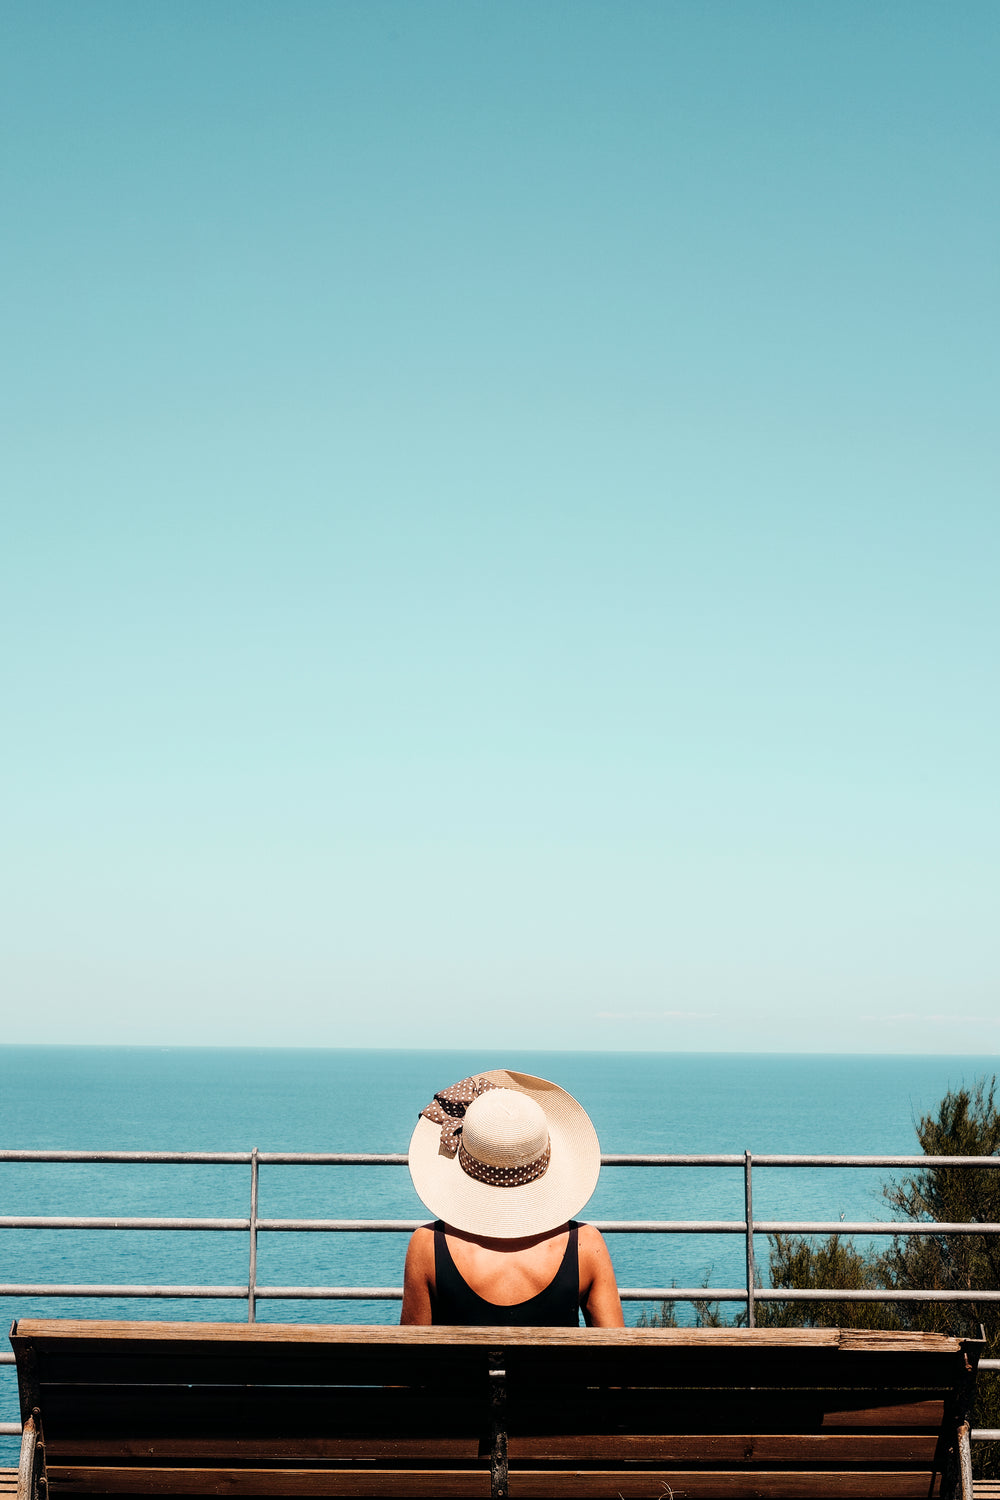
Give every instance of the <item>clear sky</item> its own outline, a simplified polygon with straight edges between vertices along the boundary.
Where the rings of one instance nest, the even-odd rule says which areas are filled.
[[[1000,355],[1000,8],[995,1],[548,1],[8,0],[0,17],[2,400],[3,1040],[55,1042],[1000,1052],[1000,798],[998,386]]]

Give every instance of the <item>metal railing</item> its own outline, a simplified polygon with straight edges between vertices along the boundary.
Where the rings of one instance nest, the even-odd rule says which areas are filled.
[[[243,1233],[248,1236],[247,1282],[231,1285],[16,1283],[0,1284],[0,1297],[225,1299],[246,1302],[248,1322],[255,1322],[258,1302],[269,1300],[402,1300],[402,1287],[261,1285],[257,1279],[257,1237],[263,1233],[410,1233],[427,1220],[324,1219],[270,1218],[258,1215],[260,1166],[407,1166],[406,1154],[261,1152],[255,1149],[245,1152],[163,1152],[43,1150],[0,1150],[0,1163],[53,1163],[193,1165],[247,1165],[250,1169],[248,1214],[244,1217],[0,1216],[0,1229],[194,1231]],[[604,1167],[656,1167],[741,1168],[743,1175],[745,1213],[740,1220],[592,1220],[604,1234],[697,1234],[742,1236],[745,1250],[745,1282],[736,1287],[621,1287],[622,1301],[665,1302],[739,1302],[745,1304],[748,1328],[756,1326],[756,1304],[769,1301],[906,1302],[1000,1302],[1000,1289],[928,1290],[773,1288],[760,1286],[754,1247],[755,1236],[775,1234],[878,1235],[1000,1235],[1000,1223],[884,1221],[807,1221],[755,1219],[753,1212],[753,1173],[755,1168],[1000,1168],[1000,1157],[876,1156],[754,1154],[749,1151],[738,1154],[686,1155],[602,1155]],[[971,1435],[982,1440],[1000,1440],[1000,1430],[980,1429]],[[0,1436],[20,1433],[20,1425],[0,1422]],[[1000,1369],[1000,1358],[980,1361],[982,1369]],[[14,1355],[0,1353],[0,1365],[13,1363]]]

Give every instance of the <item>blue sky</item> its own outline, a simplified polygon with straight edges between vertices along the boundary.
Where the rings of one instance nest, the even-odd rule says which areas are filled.
[[[1000,1052],[997,371],[1000,9],[991,3],[409,3],[16,3],[2,15],[3,534],[4,1040],[46,1042]]]

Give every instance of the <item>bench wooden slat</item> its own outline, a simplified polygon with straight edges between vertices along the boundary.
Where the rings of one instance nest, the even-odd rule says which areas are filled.
[[[402,1472],[396,1469],[262,1469],[132,1467],[82,1468],[55,1466],[49,1469],[49,1495],[79,1493],[117,1495],[150,1495],[315,1496],[490,1497],[489,1469],[417,1470]]]
[[[376,1435],[390,1428],[402,1435],[430,1434],[449,1435],[478,1432],[483,1425],[485,1391],[443,1397],[412,1388],[325,1389],[320,1391],[272,1390],[261,1386],[243,1389],[97,1386],[41,1387],[47,1440],[70,1439],[107,1427],[107,1413],[114,1409],[116,1436],[216,1435],[221,1429],[234,1439],[241,1436],[300,1437],[318,1433]]]
[[[461,1380],[482,1380],[489,1363],[488,1351],[478,1349],[452,1355],[447,1348],[415,1356],[414,1351],[388,1351],[381,1358],[375,1351],[336,1351],[335,1356],[312,1355],[308,1362],[278,1349],[269,1358],[259,1352],[249,1355],[242,1350],[187,1357],[170,1349],[162,1359],[155,1352],[110,1356],[100,1351],[67,1353],[37,1345],[38,1375],[42,1384],[237,1385],[264,1383],[273,1386],[327,1385],[332,1381],[348,1385],[395,1383],[431,1383],[453,1375]]]
[[[489,1364],[488,1352],[479,1349],[452,1359],[444,1349],[435,1357],[414,1358],[413,1351],[389,1351],[382,1360],[369,1353],[331,1361],[316,1360],[312,1369],[304,1369],[299,1361],[280,1354],[271,1362],[248,1360],[240,1352],[204,1360],[169,1357],[161,1361],[154,1358],[66,1356],[37,1349],[39,1379],[42,1384],[229,1385],[264,1383],[271,1385],[449,1384],[455,1389],[484,1382]],[[537,1360],[526,1356],[526,1350],[505,1351],[505,1366],[510,1384],[528,1392],[546,1392],[559,1386],[653,1386],[688,1391],[719,1386],[719,1362],[692,1356],[688,1365],[667,1361],[654,1350],[634,1350],[630,1358],[621,1352],[582,1348],[558,1353],[540,1350]],[[925,1360],[907,1355],[887,1357],[880,1367],[868,1356],[797,1360],[793,1366],[773,1353],[726,1362],[726,1385],[732,1389],[788,1389],[791,1378],[796,1389],[835,1388],[860,1390],[950,1388],[955,1381],[955,1360],[932,1356]]]
[[[900,1476],[878,1472],[838,1475],[758,1471],[754,1474],[670,1471],[653,1475],[581,1473],[522,1475],[510,1487],[510,1500],[624,1500],[702,1500],[916,1500],[932,1500],[939,1494],[930,1473]]]
[[[700,1471],[669,1471],[647,1475],[587,1472],[551,1475],[544,1472],[520,1475],[511,1483],[510,1500],[626,1500],[663,1500],[672,1495],[675,1500],[759,1500],[840,1500],[932,1500],[939,1492],[930,1473],[901,1476],[876,1471],[856,1474],[796,1473],[758,1471],[752,1474]]]
[[[216,1434],[221,1423],[230,1435],[307,1435],[319,1431],[379,1435],[389,1425],[400,1433],[477,1431],[483,1420],[482,1393],[441,1395],[411,1388],[394,1389],[232,1387],[228,1388],[93,1385],[43,1385],[48,1440],[90,1433],[114,1409],[117,1435]],[[715,1392],[709,1400],[665,1399],[660,1392],[624,1389],[551,1391],[544,1403],[524,1402],[512,1394],[508,1402],[508,1428],[523,1435],[538,1431],[597,1432],[627,1421],[653,1432],[772,1431],[840,1431],[879,1428],[938,1431],[944,1415],[943,1397],[884,1391],[885,1406],[869,1406],[843,1392],[818,1393],[810,1399]]]
[[[782,1433],[788,1431],[840,1433],[903,1430],[910,1432],[939,1432],[945,1413],[945,1398],[918,1393],[914,1400],[889,1388],[884,1393],[886,1406],[871,1404],[870,1392],[850,1403],[849,1391],[817,1392],[808,1400],[786,1390],[757,1395],[717,1388],[692,1398],[661,1391],[626,1387],[551,1393],[543,1403],[528,1404],[512,1395],[508,1402],[508,1428],[521,1436],[541,1431],[592,1432],[623,1429],[632,1423],[635,1430],[665,1433],[694,1433],[733,1432]]]
[[[424,1346],[434,1351],[453,1346],[458,1353],[502,1344],[509,1349],[561,1350],[569,1343],[578,1348],[655,1349],[685,1358],[709,1352],[717,1360],[721,1350],[738,1359],[750,1351],[776,1350],[783,1359],[793,1349],[800,1358],[811,1352],[871,1353],[882,1359],[889,1354],[953,1355],[959,1341],[948,1335],[910,1332],[883,1334],[834,1329],[665,1329],[643,1328],[604,1329],[411,1327],[316,1324],[158,1323],[63,1319],[53,1320],[23,1318],[17,1321],[17,1338],[43,1341],[51,1348],[72,1349],[74,1345],[92,1352],[95,1345],[108,1352],[137,1351],[145,1345],[170,1345],[188,1357],[216,1346],[226,1349],[240,1348],[246,1356],[282,1347],[307,1359],[311,1344],[319,1354],[332,1347],[388,1352],[392,1348],[408,1351]]]
[[[927,1500],[937,1493],[930,1470],[901,1475],[879,1471],[833,1473],[826,1472],[673,1470],[637,1471],[576,1469],[511,1472],[510,1500],[572,1500],[577,1497],[598,1497],[602,1500],[661,1500],[671,1492],[677,1497],[731,1497],[735,1500],[815,1500],[816,1496],[843,1497],[848,1500]],[[402,1476],[397,1470],[187,1469],[116,1468],[96,1471],[57,1467],[50,1469],[50,1494],[82,1492],[125,1495],[339,1496],[412,1496],[483,1497],[490,1493],[489,1471],[445,1470],[413,1471]]]
[[[110,1347],[116,1343],[133,1348],[146,1343],[261,1347],[285,1343],[301,1349],[311,1343],[328,1346],[405,1347],[454,1345],[459,1348],[494,1347],[498,1341],[510,1347],[562,1347],[568,1340],[585,1346],[670,1348],[695,1351],[709,1349],[739,1352],[749,1346],[782,1350],[837,1349],[885,1353],[887,1349],[929,1353],[953,1353],[961,1342],[950,1335],[908,1331],[888,1333],[836,1328],[772,1329],[664,1329],[658,1328],[572,1329],[537,1327],[525,1328],[401,1327],[397,1325],[377,1325],[127,1321],[123,1320],[22,1318],[17,1321],[18,1339],[44,1338],[51,1345],[96,1339]]]
[[[718,1385],[720,1368],[726,1368],[726,1388],[788,1389],[790,1375],[797,1391],[819,1386],[861,1389],[952,1387],[955,1377],[955,1356],[942,1354],[915,1355],[910,1351],[887,1351],[882,1359],[867,1352],[820,1350],[797,1353],[794,1360],[774,1349],[757,1349],[750,1345],[739,1355],[727,1349],[724,1365],[714,1350],[686,1351],[683,1358],[662,1350],[635,1348],[629,1353],[601,1348],[583,1351],[572,1349],[506,1350],[506,1367],[509,1378],[526,1388],[547,1387],[554,1383],[572,1383],[640,1386],[645,1383],[691,1390],[700,1387],[711,1389]]]
[[[684,1463],[781,1464],[789,1462],[860,1466],[886,1463],[898,1466],[933,1463],[937,1445],[937,1433],[920,1435],[680,1434],[576,1434],[548,1437],[507,1437],[510,1462],[532,1460],[585,1462],[589,1459],[652,1463]],[[365,1459],[417,1462],[427,1460],[471,1461],[483,1456],[481,1442],[473,1438],[364,1437],[360,1438],[230,1439],[209,1438],[103,1439],[45,1440],[49,1463],[112,1463],[138,1457],[156,1463],[182,1459],[195,1464],[209,1461],[248,1464],[294,1460],[303,1464]]]

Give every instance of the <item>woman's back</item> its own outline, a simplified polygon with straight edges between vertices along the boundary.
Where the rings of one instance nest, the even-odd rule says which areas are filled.
[[[469,1237],[447,1232],[440,1220],[434,1227],[434,1287],[429,1291],[433,1323],[472,1326],[579,1326],[580,1294],[578,1225],[572,1221],[567,1229],[546,1237],[525,1251],[504,1254]]]
[[[588,1326],[622,1326],[623,1318],[613,1268],[603,1237],[592,1225],[572,1222],[544,1235],[516,1241],[487,1240],[438,1222],[415,1231],[407,1254],[401,1322],[419,1324],[456,1324],[466,1326],[578,1326],[581,1308]]]

